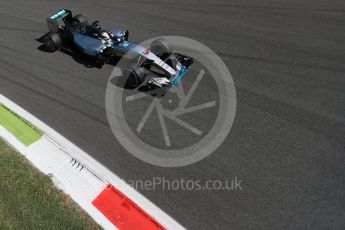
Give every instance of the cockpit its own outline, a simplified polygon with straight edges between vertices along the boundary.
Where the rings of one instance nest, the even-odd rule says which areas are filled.
[[[90,36],[93,36],[98,37],[100,32],[100,29],[97,27],[93,25],[88,25],[82,24],[84,25],[80,25],[79,28],[80,33]]]
[[[101,27],[97,24],[87,25],[83,24],[85,25],[80,25],[79,28],[80,33],[85,35],[88,36],[100,39],[101,40],[108,42],[112,41],[112,35],[108,32],[106,31],[101,29]]]

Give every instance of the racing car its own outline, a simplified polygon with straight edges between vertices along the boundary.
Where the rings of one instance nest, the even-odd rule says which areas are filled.
[[[47,24],[49,32],[42,38],[46,48],[51,52],[57,51],[64,46],[70,44],[74,45],[78,51],[86,55],[94,57],[99,60],[109,63],[117,57],[120,57],[126,53],[131,52],[138,56],[138,61],[133,62],[126,67],[127,75],[126,86],[129,88],[136,88],[143,83],[148,75],[150,75],[151,68],[159,69],[163,74],[156,77],[152,77],[146,82],[145,87],[148,91],[159,88],[170,88],[175,85],[186,73],[193,62],[192,58],[182,54],[174,53],[166,40],[162,39],[157,39],[153,41],[149,49],[146,48],[132,42],[128,41],[129,34],[128,30],[122,30],[114,28],[103,29],[97,20],[89,24],[86,17],[80,14],[73,16],[71,10],[63,9],[47,19]]]

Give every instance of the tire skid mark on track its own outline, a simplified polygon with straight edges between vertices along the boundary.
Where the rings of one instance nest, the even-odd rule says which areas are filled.
[[[331,139],[341,144],[343,143],[343,138],[345,135],[345,124],[340,120],[331,119],[326,116],[324,116],[305,110],[304,109],[267,96],[256,93],[240,87],[237,87],[240,96],[238,98],[239,102],[247,105],[257,109],[263,112],[284,120],[292,124],[297,125],[306,129],[310,131],[326,137]],[[296,117],[291,117],[290,114],[298,114],[296,113],[303,114],[302,118],[300,119]],[[329,129],[330,126],[338,131],[336,133],[334,129]],[[245,98],[240,95],[246,95],[246,98]]]
[[[104,126],[104,127],[108,127],[109,126],[107,121],[103,121],[101,120],[97,117],[93,116],[88,113],[83,111],[83,110],[75,108],[75,107],[61,101],[47,94],[43,93],[28,86],[12,79],[11,78],[0,75],[0,78],[12,83],[13,84],[33,93],[38,96],[42,96],[43,97],[49,101],[55,103],[68,109],[84,116]]]
[[[53,66],[48,66],[41,64],[41,63],[40,59],[36,59],[36,56],[29,53],[25,53],[13,48],[9,47],[1,46],[0,44],[0,48],[5,48],[6,49],[11,50],[18,53],[23,54],[29,58],[27,59],[21,56],[17,56],[5,53],[1,53],[1,49],[0,50],[0,55],[2,55],[5,57],[12,57],[14,61],[15,60],[21,59],[25,61],[25,62],[36,66],[42,69],[48,69],[61,74],[60,77],[69,80],[67,79],[73,78],[80,81],[90,82],[91,83],[97,87],[101,89],[102,88],[103,90],[104,86],[105,85],[101,85],[101,82],[89,80],[84,78],[85,79],[81,79],[80,76],[79,76],[67,71],[65,71],[61,68],[57,68]],[[75,63],[76,65],[80,65],[79,63]]]

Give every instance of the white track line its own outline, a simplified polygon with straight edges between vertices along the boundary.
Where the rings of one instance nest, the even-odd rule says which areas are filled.
[[[127,184],[120,178],[81,149],[40,120],[10,100],[4,96],[0,94],[0,102],[6,106],[18,115],[31,123],[39,129],[44,132],[44,139],[30,146],[33,151],[39,151],[35,158],[44,156],[43,147],[39,144],[46,144],[41,142],[47,142],[54,146],[61,152],[61,151],[72,158],[82,163],[92,176],[102,181],[104,185],[111,184],[124,194],[141,208],[149,215],[156,220],[163,226],[168,229],[185,229],[184,227],[137,191]],[[0,129],[0,133],[5,135],[6,140],[16,147],[19,151],[24,149],[19,142],[15,140],[7,134],[4,129]],[[63,182],[65,177],[75,176],[72,171],[60,171],[51,172],[55,173],[58,179],[62,178]],[[104,220],[104,216],[99,215],[101,212],[92,214],[102,221],[106,223],[101,225],[106,229],[114,229],[114,226],[110,227]],[[81,191],[73,191],[73,186],[60,185],[61,187],[65,186],[64,190],[68,193],[73,193],[80,194]],[[54,159],[47,159],[42,163],[46,164],[48,160],[53,163]],[[95,188],[92,193],[96,193],[101,188]],[[66,159],[60,164],[69,164]],[[90,204],[82,204],[83,208]],[[92,182],[86,182],[86,184],[95,183],[94,181]],[[56,156],[55,160],[62,156]],[[31,159],[29,160],[34,160],[34,156]],[[75,182],[70,181],[70,183],[77,183]],[[50,170],[46,170],[47,173]]]

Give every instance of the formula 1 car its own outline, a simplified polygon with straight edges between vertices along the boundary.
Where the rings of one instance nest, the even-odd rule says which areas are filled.
[[[64,9],[58,12],[54,15],[47,19],[47,23],[49,31],[43,38],[46,47],[49,51],[53,52],[60,49],[65,44],[72,44],[76,47],[78,51],[90,56],[94,56],[97,60],[101,60],[107,63],[111,62],[115,58],[121,56],[127,52],[131,52],[137,55],[141,61],[134,62],[126,68],[128,75],[126,86],[130,88],[135,88],[142,84],[152,67],[163,71],[163,77],[153,77],[147,81],[145,86],[148,90],[160,88],[170,88],[176,84],[185,74],[192,63],[193,59],[187,56],[173,52],[166,40],[162,39],[158,39],[152,42],[150,49],[145,48],[132,42],[128,41],[129,32],[126,30],[121,30],[113,28],[107,29],[103,29],[97,20],[89,25],[85,16],[79,14],[74,16],[70,10]],[[170,60],[169,63],[164,60]]]

